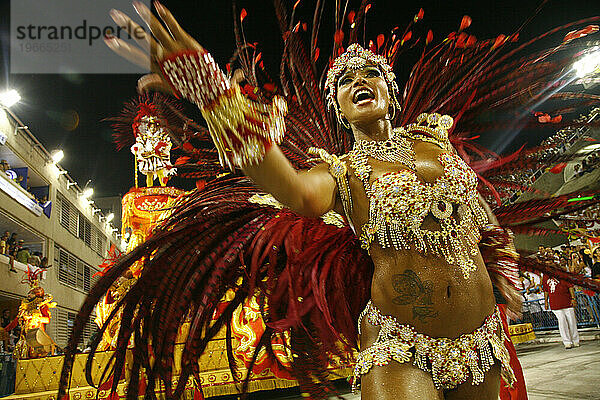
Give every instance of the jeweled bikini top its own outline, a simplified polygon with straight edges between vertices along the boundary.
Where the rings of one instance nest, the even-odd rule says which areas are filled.
[[[459,156],[452,152],[446,131],[452,124],[452,118],[435,114],[422,114],[417,118],[418,123],[395,129],[392,138],[382,142],[372,142],[358,141],[347,156],[354,173],[362,182],[369,201],[369,220],[362,226],[359,238],[364,249],[369,250],[374,240],[383,248],[393,247],[397,250],[413,250],[443,258],[450,264],[458,266],[466,279],[477,267],[471,258],[477,255],[477,244],[480,239],[479,229],[488,223],[487,215],[478,200],[476,174]],[[437,158],[443,168],[443,174],[432,183],[420,181],[414,169],[414,153],[411,139],[432,142],[447,150]],[[330,155],[321,149],[311,149],[330,165],[330,173],[336,178],[345,211],[349,219],[352,212],[352,203],[348,184],[346,162],[334,155]],[[407,169],[385,173],[370,183],[372,168],[369,164],[369,158],[405,165]],[[439,224],[440,230],[423,229],[422,224],[429,215]]]
[[[369,183],[372,169],[367,160],[375,153],[363,151],[361,142],[356,144],[348,157],[357,177],[362,181],[369,200],[369,220],[362,227],[360,238],[363,248],[370,249],[371,244],[375,239],[382,248],[393,247],[398,250],[409,249],[442,257],[449,263],[459,266],[466,279],[477,268],[471,258],[477,254],[477,244],[480,238],[479,228],[487,224],[487,217],[478,200],[476,174],[459,156],[449,151],[443,153],[437,157],[443,168],[443,174],[431,183],[422,181],[418,178],[413,165],[407,165],[410,169],[386,173]],[[410,139],[432,141],[428,136],[414,136],[404,128],[394,129],[394,136],[389,139],[398,143],[397,148],[409,149],[412,155],[402,157],[406,159],[415,158]],[[439,225],[440,230],[430,230],[421,228],[424,221],[430,214]],[[448,150],[449,144],[433,140],[433,142]],[[401,162],[406,165],[411,162]]]

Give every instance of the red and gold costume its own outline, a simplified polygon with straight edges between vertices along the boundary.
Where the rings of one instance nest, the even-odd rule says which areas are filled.
[[[149,96],[144,95],[126,104],[124,109],[118,117],[112,118],[114,131],[114,136],[118,149],[129,147],[135,159],[135,187],[138,188],[138,172],[146,176],[146,187],[154,187],[154,182],[157,178],[160,186],[166,186],[170,176],[176,175],[177,169],[171,164],[170,155],[172,147],[171,132],[169,127],[170,121],[174,117],[172,111],[165,107],[171,103],[159,95]]]
[[[504,40],[479,41],[456,31],[440,44],[425,50],[404,87],[402,99],[397,92],[392,71],[406,39],[400,34],[377,46],[371,45],[369,53],[353,43],[359,41],[356,32],[346,36],[349,40],[346,54],[341,40],[335,41],[330,63],[333,66],[325,86],[335,83],[335,75],[366,60],[380,66],[392,94],[394,109],[392,125],[404,128],[408,133],[421,131],[423,138],[456,148],[457,153],[444,153],[445,177],[435,183],[435,200],[430,186],[415,184],[412,172],[398,173],[364,185],[371,199],[372,217],[362,232],[354,232],[348,220],[340,216],[332,219],[343,223],[331,224],[332,218],[306,218],[266,200],[268,197],[242,176],[223,174],[225,170],[259,163],[272,145],[277,143],[296,169],[308,169],[316,164],[310,149],[329,163],[347,214],[352,202],[343,182],[348,169],[340,156],[354,151],[352,140],[335,122],[344,123],[326,111],[332,97],[331,86],[324,94],[319,86],[313,47],[311,52],[295,30],[284,31],[286,53],[282,61],[281,89],[263,90],[255,74],[253,58],[241,50],[246,78],[253,87],[247,91],[230,82],[207,51],[184,51],[167,57],[161,64],[162,75],[178,95],[199,105],[209,129],[198,128],[193,138],[205,143],[211,138],[215,147],[195,146],[187,141],[186,163],[203,165],[195,176],[214,178],[201,190],[187,194],[145,242],[114,263],[82,307],[68,351],[71,353],[84,324],[104,292],[139,260],[144,262],[139,278],[119,303],[123,306],[122,321],[129,321],[119,333],[114,373],[119,376],[130,338],[135,338],[133,370],[144,368],[149,383],[158,378],[169,382],[174,364],[182,368],[177,385],[167,388],[168,396],[180,396],[189,378],[199,372],[198,359],[214,336],[226,329],[229,343],[228,353],[233,371],[236,365],[232,332],[239,320],[239,311],[256,302],[246,317],[250,327],[258,309],[265,324],[256,328],[252,356],[243,360],[243,367],[251,370],[264,355],[297,381],[314,398],[326,398],[334,393],[328,381],[332,358],[343,365],[352,365],[358,341],[357,320],[369,302],[373,263],[364,248],[373,240],[399,248],[409,247],[446,259],[469,278],[468,246],[478,243],[490,274],[500,274],[515,284],[518,264],[533,270],[554,271],[554,268],[521,258],[512,245],[511,232],[499,227],[487,227],[479,208],[473,204],[477,192],[499,202],[494,210],[501,224],[525,231],[530,225],[552,218],[552,212],[566,212],[575,208],[567,195],[501,206],[503,194],[495,189],[511,163],[520,155],[500,157],[475,145],[470,140],[474,132],[480,136],[493,131],[480,116],[512,115],[515,93],[528,93],[518,100],[534,105],[545,93],[546,83],[561,75],[570,58],[548,59],[516,45],[517,32]],[[504,377],[512,384],[510,361],[503,343],[507,340],[497,311],[484,321],[484,325],[461,339],[425,338],[374,310],[365,315],[390,335],[380,342],[393,341],[403,348],[393,354],[383,355],[403,363],[409,346],[424,354],[412,361],[428,369],[427,357],[446,357],[441,362],[443,371],[432,374],[442,388],[462,383],[470,373],[475,384],[495,357],[503,363]],[[429,238],[428,233],[420,228],[421,213],[429,212],[447,224],[443,238]],[[189,317],[190,328],[185,338],[183,360],[173,360],[172,350],[182,322]],[[511,170],[542,166],[548,161],[530,155],[510,165]],[[418,342],[438,347],[445,340],[453,341],[449,353],[425,350]],[[405,214],[398,212],[403,202],[416,217],[416,224],[403,226]],[[281,27],[293,26],[281,2],[276,2]],[[349,158],[368,181],[368,167],[357,154]],[[448,209],[457,204],[463,208],[463,221],[449,220]],[[404,159],[410,168],[410,154],[400,142],[397,145],[397,160]],[[67,381],[72,355],[66,357],[62,378],[63,389]],[[568,279],[598,290],[598,284],[571,276]],[[452,374],[452,357],[465,357],[457,366],[461,373]],[[478,231],[456,240],[457,233],[475,227]],[[423,114],[453,116],[430,122]],[[499,130],[514,122],[499,119],[494,127]],[[137,380],[130,381],[128,390],[135,397]],[[548,56],[562,50],[560,46],[543,55]],[[359,26],[366,10],[357,13]],[[595,198],[576,206],[595,204]],[[280,351],[285,342],[287,358]],[[334,59],[342,53],[338,66]]]
[[[27,278],[23,281],[28,283],[31,288],[26,298],[22,301],[15,319],[4,329],[8,332],[18,325],[21,327],[19,339],[14,350],[14,358],[19,359],[36,358],[45,356],[53,353],[55,346],[54,342],[45,331],[45,326],[50,322],[51,316],[50,309],[56,307],[56,302],[53,301],[53,295],[45,293],[44,289],[40,285],[40,276],[45,270],[38,269],[34,271],[27,269]]]

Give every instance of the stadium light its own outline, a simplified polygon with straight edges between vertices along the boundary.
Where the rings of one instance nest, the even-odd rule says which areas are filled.
[[[81,197],[84,199],[88,199],[92,196],[94,192],[93,188],[87,188],[81,193]]]
[[[581,58],[573,64],[573,68],[576,72],[576,74],[579,78],[583,78],[596,73],[600,73],[600,50],[596,50],[590,53],[589,53]]]
[[[0,104],[5,107],[9,108],[21,100],[21,96],[19,94],[15,89],[11,89],[4,92],[0,94]]]
[[[61,175],[65,175],[69,172],[65,171],[67,170],[61,169],[57,166],[59,165],[57,165],[52,162],[49,165],[50,171],[52,175],[56,177],[57,180]]]
[[[64,151],[62,150],[56,150],[51,154],[52,163],[55,164],[59,163],[64,157]]]

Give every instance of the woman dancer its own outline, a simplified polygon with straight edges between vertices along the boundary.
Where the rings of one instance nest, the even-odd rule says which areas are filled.
[[[177,255],[167,254],[178,233],[184,233],[182,248],[195,258],[191,236],[203,231],[208,241],[197,254],[221,242],[220,233],[199,220],[189,222],[191,205],[201,205],[204,216],[214,212],[212,199],[236,201],[255,192],[237,181],[207,187],[208,194],[186,201],[153,239],[130,254],[104,277],[109,282],[137,257],[159,249],[145,267],[139,282],[123,300],[123,320],[135,315],[130,326],[121,326],[119,342],[135,334],[134,377],[141,366],[169,382],[173,331],[179,316],[191,309],[194,321],[186,345],[183,370],[175,396],[196,368],[193,360],[246,296],[258,294],[264,303],[267,328],[260,343],[268,348],[270,337],[291,329],[293,373],[314,397],[327,396],[327,388],[310,383],[323,383],[324,351],[340,355],[339,342],[350,348],[357,333],[351,325],[358,319],[361,351],[356,359],[355,380],[361,379],[363,399],[411,398],[434,399],[474,398],[497,399],[501,375],[510,386],[515,380],[504,343],[506,336],[495,303],[488,269],[494,272],[495,283],[518,311],[518,299],[509,282],[517,283],[516,255],[508,232],[500,228],[486,203],[477,194],[477,175],[456,155],[447,133],[455,127],[452,117],[436,113],[422,114],[405,127],[393,125],[401,110],[396,79],[387,60],[353,43],[335,60],[326,77],[327,106],[333,110],[341,126],[354,137],[354,147],[341,158],[321,148],[311,149],[323,162],[309,170],[297,171],[279,146],[285,132],[286,103],[274,96],[270,105],[250,101],[221,71],[210,55],[178,25],[169,11],[158,3],[154,4],[166,28],[141,3],[133,3],[157,40],[147,35],[143,44],[153,49],[152,69],[161,73],[142,80],[141,86],[167,89],[197,104],[205,117],[222,165],[239,169],[291,210],[275,215],[286,222],[264,222],[255,208],[236,233],[245,242],[222,244],[219,248],[252,246],[248,253],[220,252],[219,261],[203,255],[186,265],[197,265],[197,272],[181,270],[169,278],[150,275]],[[345,215],[355,237],[348,230],[324,233],[312,219],[332,211]],[[142,60],[143,53],[115,38],[108,38],[109,47],[134,62]],[[214,307],[228,288],[236,288],[236,298],[213,322]],[[178,285],[163,287],[173,280],[184,285],[182,298],[192,303],[182,306],[167,298]],[[337,304],[327,285],[332,282],[347,292],[354,276],[357,282],[355,293],[337,294],[343,303]],[[117,23],[131,30],[137,27],[126,15],[116,11],[111,14]],[[160,335],[150,322],[161,318],[169,333]],[[299,250],[298,235],[308,239],[310,230],[320,233]],[[94,288],[80,315],[86,317],[88,306],[102,289]],[[122,369],[125,348],[121,345],[114,371]],[[493,261],[486,267],[478,243]],[[226,230],[230,213],[218,214]],[[210,259],[217,274],[208,273],[205,259]],[[275,226],[287,226],[285,234],[276,234]],[[150,349],[157,361],[151,366],[147,353]],[[301,219],[302,235],[293,232]],[[356,249],[357,239],[369,257]],[[154,279],[154,289],[142,283]],[[268,231],[272,236],[256,232],[256,228]],[[221,189],[229,185],[228,191],[228,200]],[[161,297],[170,304],[162,308]],[[328,246],[317,250],[315,243]],[[281,266],[281,252],[287,261]],[[237,254],[244,258],[238,265]]]

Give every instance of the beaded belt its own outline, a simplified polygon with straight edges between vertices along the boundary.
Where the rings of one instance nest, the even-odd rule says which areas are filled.
[[[411,357],[415,366],[432,374],[433,383],[437,389],[452,389],[465,382],[471,374],[473,386],[483,382],[485,373],[494,365],[494,357],[500,361],[504,380],[511,386],[516,379],[509,363],[510,356],[503,342],[509,339],[503,329],[498,308],[486,318],[481,326],[471,333],[464,334],[455,339],[443,338],[434,338],[416,332],[415,328],[409,325],[400,324],[394,317],[381,314],[380,310],[370,301],[360,316],[358,324],[359,332],[363,316],[372,325],[381,327],[375,343],[359,353],[354,370],[353,392],[357,390],[359,377],[368,373],[373,366],[386,366],[393,360],[402,363],[409,362]]]

